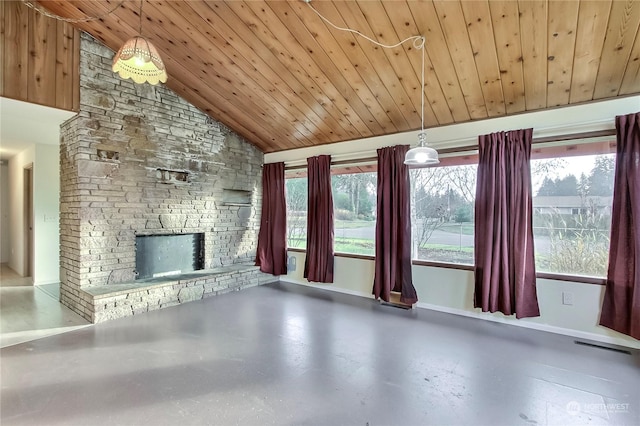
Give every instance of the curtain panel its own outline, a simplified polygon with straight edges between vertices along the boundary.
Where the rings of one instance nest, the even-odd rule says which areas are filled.
[[[332,283],[334,270],[334,252],[333,248],[334,238],[334,217],[330,167],[332,158],[328,155],[322,155],[307,158],[308,170],[308,203],[307,226],[307,244],[304,277],[313,282]]]
[[[475,283],[474,306],[485,312],[500,312],[520,318],[539,316],[536,285],[532,220],[532,196],[530,166],[531,141],[533,129],[526,129],[491,134],[479,136],[479,156],[475,208]]]
[[[263,190],[262,197],[261,221],[257,245],[256,264],[261,271],[275,275],[282,275],[287,273],[286,219],[286,209],[284,163],[265,164],[263,168],[262,183]]]
[[[412,283],[411,254],[410,180],[408,167],[404,163],[405,154],[410,147],[403,145],[378,149],[377,184],[377,209],[375,243],[375,270],[373,292],[374,297],[389,302],[391,291],[400,292],[400,302],[411,305],[418,301],[417,293]]]
[[[599,324],[640,340],[640,112],[632,114],[616,117],[616,132],[617,136],[616,161],[608,271],[604,297]]]

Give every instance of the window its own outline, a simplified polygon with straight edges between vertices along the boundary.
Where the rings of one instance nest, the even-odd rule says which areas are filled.
[[[291,248],[306,248],[307,218],[307,210],[308,198],[307,194],[308,188],[306,177],[295,177],[286,179],[285,183],[287,211],[287,245]]]
[[[535,145],[532,150],[531,165],[533,200],[533,223],[536,271],[581,276],[605,277],[607,272],[615,164],[615,141],[603,139],[593,142],[554,142]],[[412,196],[413,255],[415,259],[464,265],[474,265],[474,209],[477,173],[477,154],[460,153],[456,156],[442,158],[438,167],[411,170]],[[377,177],[375,164],[332,169],[332,187],[334,203],[335,233],[334,249],[336,253],[375,255],[376,197]],[[307,173],[300,171],[289,175],[286,182],[289,247],[305,249],[306,245],[307,199]]]
[[[373,256],[375,252],[375,225],[377,176],[375,170],[375,165],[361,166],[332,169],[332,192],[334,204],[334,252],[367,255]],[[306,249],[308,188],[306,170],[289,173],[286,179],[287,225],[287,239],[288,247]]]
[[[334,170],[332,177],[332,186],[334,206],[334,234],[335,238],[334,247],[335,252],[375,256],[375,223],[377,187],[377,172],[361,172],[360,167],[356,173],[343,170]],[[368,170],[376,166],[364,169]]]
[[[586,153],[601,152],[597,154],[565,156],[543,159],[535,159],[531,161],[534,213],[533,217],[536,266],[537,271],[575,275],[605,277],[607,273],[615,163],[615,154],[608,153],[611,149],[610,143],[598,144],[582,147],[582,151]]]
[[[473,265],[474,261],[474,206],[477,168],[477,164],[459,164],[474,159],[470,157],[459,157],[458,159],[448,158],[442,160],[442,166],[411,170],[414,215],[412,219],[414,252],[413,256],[418,259],[432,261]]]

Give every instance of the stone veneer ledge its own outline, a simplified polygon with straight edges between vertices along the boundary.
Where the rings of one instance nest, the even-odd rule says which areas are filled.
[[[251,265],[235,265],[209,270],[200,271],[171,278],[166,277],[130,283],[106,286],[90,287],[80,293],[81,302],[84,306],[83,316],[88,320],[95,323],[151,311],[255,286],[279,280],[277,277],[261,273],[258,267]]]
[[[247,267],[255,258],[260,218],[263,155],[258,149],[163,86],[137,85],[129,80],[122,80],[110,71],[113,52],[83,32],[81,39],[80,86],[80,112],[61,126],[60,160],[61,170],[60,218],[61,302],[89,320],[95,322],[140,313],[221,293],[278,280],[254,267]],[[143,283],[135,281],[136,235],[166,235],[202,232],[204,239],[204,271],[171,279]],[[224,197],[242,195],[247,201],[240,203]]]

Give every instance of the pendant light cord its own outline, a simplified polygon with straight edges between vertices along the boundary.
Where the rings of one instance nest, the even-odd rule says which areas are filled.
[[[311,5],[311,0],[303,0],[323,21],[335,29],[338,30],[355,34],[382,48],[391,49],[398,47],[407,42],[412,41],[413,47],[422,51],[421,76],[421,133],[424,133],[424,103],[425,99],[424,92],[425,56],[425,37],[420,35],[409,37],[395,44],[389,45],[381,43],[358,31],[353,29],[339,26],[333,23],[322,15],[322,14]]]
[[[424,89],[425,71],[425,38],[421,36],[421,41],[420,48],[422,52],[421,65],[421,133],[424,133],[424,107],[425,97],[424,93],[425,87]],[[422,146],[422,140],[421,143]]]
[[[143,0],[140,0],[139,13],[139,35],[142,36],[142,16]]]
[[[384,44],[379,42],[364,34],[356,30],[348,28],[338,26],[334,24],[326,18],[316,9],[311,5],[311,3],[304,0],[311,9],[325,22],[334,28],[338,30],[353,33],[381,47],[389,49],[395,48],[403,44],[408,41],[413,41],[413,44],[416,49],[421,49],[424,45],[424,36],[412,36],[405,39],[395,44],[391,45]]]
[[[22,0],[20,1],[28,7],[45,16],[51,18],[61,21],[71,23],[80,23],[96,21],[101,19],[111,14],[117,10],[121,6],[122,6],[125,1],[126,0],[122,0],[111,9],[103,14],[96,16],[90,16],[83,18],[69,18],[60,16],[50,12],[38,5],[35,1]]]

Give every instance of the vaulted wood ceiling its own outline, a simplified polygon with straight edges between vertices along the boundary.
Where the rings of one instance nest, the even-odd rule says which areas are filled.
[[[144,0],[142,31],[160,50],[169,73],[168,87],[266,152],[330,143],[419,129],[421,125],[420,71],[422,55],[409,42],[396,49],[382,49],[358,36],[329,27],[303,1],[184,1]],[[432,127],[640,93],[640,2],[635,0],[557,1],[378,1],[313,1],[311,5],[336,25],[356,29],[387,45],[414,35],[426,36],[425,104],[425,126]],[[139,0],[126,1],[99,21],[75,24],[114,50],[139,31]],[[66,17],[98,16],[116,7],[121,0],[40,1],[48,10]]]

